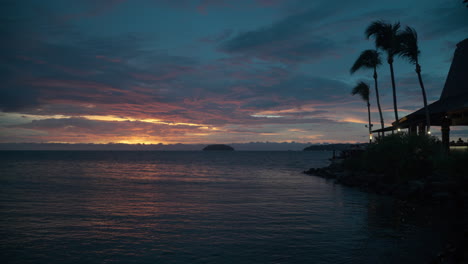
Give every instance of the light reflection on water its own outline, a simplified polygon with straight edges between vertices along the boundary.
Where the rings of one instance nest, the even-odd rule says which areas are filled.
[[[350,263],[399,263],[424,262],[446,239],[445,235],[453,225],[446,223],[446,219],[432,209],[415,209],[395,202],[388,198],[371,195],[337,185],[322,179],[301,174],[301,170],[325,165],[330,153],[324,152],[69,152],[1,152],[0,173],[0,242],[2,257],[10,263],[71,263],[75,262],[112,263]]]

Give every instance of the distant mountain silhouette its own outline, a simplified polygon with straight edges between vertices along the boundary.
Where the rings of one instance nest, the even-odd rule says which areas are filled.
[[[203,147],[203,151],[234,151],[234,148],[230,146],[222,144],[212,144],[214,145],[209,145],[204,148]]]
[[[78,150],[92,151],[99,150],[126,151],[199,151],[209,144],[129,144],[115,143],[103,144],[81,143],[68,144],[64,143],[0,143],[0,151],[3,150],[65,150],[69,151]],[[288,151],[286,150],[301,151],[306,147],[311,145],[313,143],[283,142],[250,142],[246,143],[234,143],[230,144],[235,150],[250,151]]]

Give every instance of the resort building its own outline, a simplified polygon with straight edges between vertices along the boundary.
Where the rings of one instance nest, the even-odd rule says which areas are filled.
[[[439,100],[434,102],[428,106],[430,117],[430,126],[440,126],[442,134],[442,142],[447,151],[449,147],[450,126],[468,126],[468,38],[458,43],[451,66],[443,89]],[[426,120],[425,109],[422,108],[402,118],[397,122],[393,122],[391,127],[372,131],[373,132],[390,131],[400,129],[408,129],[408,132],[415,134],[417,133],[422,134],[426,133]]]

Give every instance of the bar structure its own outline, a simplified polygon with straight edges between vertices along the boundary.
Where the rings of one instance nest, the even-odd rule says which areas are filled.
[[[442,141],[445,151],[449,153],[450,129],[451,126],[468,126],[468,38],[458,43],[446,81],[439,100],[434,102],[428,106],[430,114],[430,120],[431,126],[440,126],[442,134]],[[397,122],[393,122],[392,126],[377,130],[371,131],[375,133],[390,131],[401,129],[408,129],[409,134],[423,134],[427,133],[426,128],[426,122],[425,109],[422,108],[402,118]]]

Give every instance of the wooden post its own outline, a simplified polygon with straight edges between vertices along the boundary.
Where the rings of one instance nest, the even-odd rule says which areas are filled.
[[[426,127],[424,123],[420,123],[419,125],[418,123],[418,135],[425,135],[426,131]]]
[[[449,155],[450,151],[450,127],[451,121],[449,118],[445,117],[444,117],[441,124],[442,139],[442,143],[443,151],[446,155]]]

